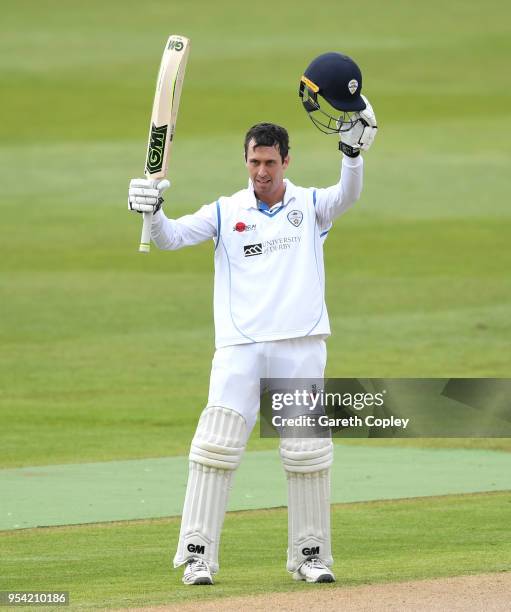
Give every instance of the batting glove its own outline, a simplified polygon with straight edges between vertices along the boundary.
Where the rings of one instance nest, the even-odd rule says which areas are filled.
[[[170,182],[166,179],[158,181],[138,178],[130,181],[128,197],[128,210],[141,213],[148,212],[156,213],[161,207],[164,201],[162,195],[165,189],[170,186]]]
[[[339,149],[346,155],[350,157],[357,157],[361,150],[367,151],[371,147],[377,132],[377,126],[375,114],[371,105],[366,97],[361,95],[366,104],[366,108],[364,110],[354,113],[351,118],[354,123],[352,127],[346,131],[340,132],[340,136]]]

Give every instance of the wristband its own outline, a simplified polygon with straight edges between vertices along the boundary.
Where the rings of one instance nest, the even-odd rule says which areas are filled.
[[[340,141],[339,144],[339,150],[349,157],[354,158],[360,155],[360,148],[356,148],[356,149],[349,145]]]

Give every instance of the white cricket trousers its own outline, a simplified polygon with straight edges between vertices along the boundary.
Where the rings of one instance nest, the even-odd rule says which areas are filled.
[[[217,349],[212,362],[208,406],[219,406],[232,409],[244,417],[247,424],[247,438],[255,425],[260,407],[260,378],[323,378],[327,355],[325,339],[321,336],[310,336],[298,338],[230,346]]]

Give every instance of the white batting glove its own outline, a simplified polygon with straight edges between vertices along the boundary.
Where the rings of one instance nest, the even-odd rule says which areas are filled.
[[[166,179],[160,181],[147,179],[138,178],[130,181],[128,197],[128,210],[136,212],[149,212],[156,213],[161,207],[164,200],[162,196],[164,190],[170,186],[170,182]]]
[[[375,115],[371,105],[366,97],[361,95],[367,105],[364,110],[354,113],[351,118],[355,123],[352,128],[339,134],[340,138],[339,149],[345,154],[350,157],[357,157],[361,150],[367,151],[372,145],[378,129]]]

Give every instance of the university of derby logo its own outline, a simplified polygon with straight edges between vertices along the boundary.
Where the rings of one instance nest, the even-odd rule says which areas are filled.
[[[250,257],[260,255],[264,254],[263,253],[262,243],[257,243],[255,244],[246,245],[243,247],[244,251],[244,256],[246,257]]]
[[[354,95],[357,90],[358,86],[358,82],[356,79],[352,79],[348,84],[348,88],[351,94]]]
[[[301,223],[303,219],[303,214],[301,211],[297,210],[293,210],[288,213],[287,217],[289,221],[293,226],[298,227]]]

